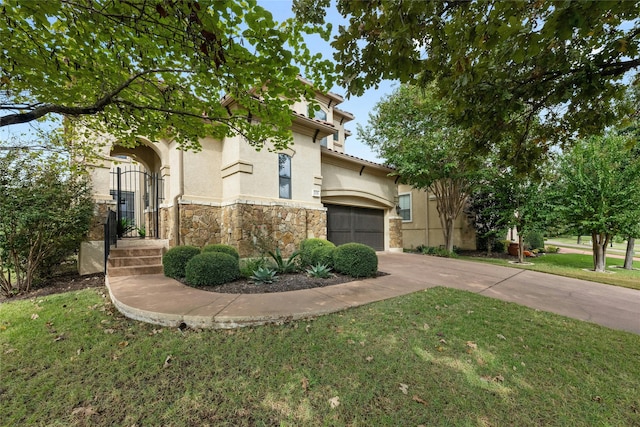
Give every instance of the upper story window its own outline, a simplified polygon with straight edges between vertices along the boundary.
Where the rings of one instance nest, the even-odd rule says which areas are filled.
[[[291,184],[291,157],[286,154],[278,154],[279,174],[279,198],[292,199]]]
[[[402,218],[403,222],[412,222],[411,201],[411,193],[399,194],[399,208],[398,215]]]
[[[333,140],[335,141],[339,141],[339,131],[336,131],[333,135]]]
[[[309,105],[308,110],[308,116],[311,118],[319,120],[326,121],[327,119],[327,114],[324,110],[320,109],[314,110],[311,107],[311,105]]]
[[[328,147],[328,142],[327,137],[325,137],[320,140],[320,145],[324,147]]]

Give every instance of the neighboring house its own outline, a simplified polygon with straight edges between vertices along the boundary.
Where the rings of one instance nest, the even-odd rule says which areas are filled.
[[[403,248],[413,249],[421,245],[438,247],[444,245],[443,231],[436,205],[435,196],[427,191],[419,190],[407,185],[402,184],[398,185],[398,213],[402,219]],[[463,249],[476,250],[476,239],[475,230],[463,213],[455,220],[454,239],[454,246]]]
[[[207,138],[200,141],[202,148],[200,152],[180,151],[173,141],[150,141],[141,136],[136,148],[123,148],[115,141],[107,145],[103,154],[107,160],[93,168],[92,177],[97,210],[96,221],[89,235],[89,240],[82,244],[79,263],[81,275],[103,270],[104,238],[101,222],[109,209],[116,210],[116,182],[121,180],[120,205],[137,206],[128,216],[137,220],[136,227],[145,227],[146,235],[162,239],[167,246],[186,245],[202,246],[214,243],[229,244],[237,248],[242,257],[259,255],[263,250],[279,247],[286,256],[297,249],[302,240],[313,237],[326,238],[336,244],[355,241],[367,244],[379,251],[402,251],[402,221],[397,212],[397,191],[396,178],[389,175],[393,169],[344,154],[345,140],[349,133],[343,126],[354,118],[350,113],[336,108],[344,99],[338,95],[317,93],[315,101],[321,108],[309,118],[309,101],[296,102],[293,107],[293,142],[288,149],[275,152],[256,150],[239,136],[227,137],[222,140]],[[127,179],[122,156],[132,159],[144,167]],[[225,98],[223,102],[233,104],[233,99]],[[116,174],[118,167],[122,170],[119,180]],[[135,188],[126,188],[128,179]]]

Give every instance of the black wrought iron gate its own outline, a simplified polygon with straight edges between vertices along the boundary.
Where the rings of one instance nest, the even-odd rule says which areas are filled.
[[[158,173],[150,173],[135,165],[123,167],[119,167],[111,171],[111,195],[117,203],[116,220],[118,238],[133,237],[160,238],[159,230],[160,220],[160,204],[163,199],[163,180]]]

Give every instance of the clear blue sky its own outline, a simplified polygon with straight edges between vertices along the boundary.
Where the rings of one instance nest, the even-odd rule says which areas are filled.
[[[352,136],[347,139],[345,146],[345,153],[375,162],[381,162],[371,150],[370,148],[359,140],[356,130],[358,124],[365,126],[367,122],[369,113],[379,100],[392,93],[399,83],[388,81],[382,81],[378,89],[369,89],[361,96],[348,98],[338,107],[355,115],[355,120],[346,124],[347,129],[352,130]],[[280,22],[293,16],[291,0],[262,0],[258,3],[272,13],[275,20]],[[319,37],[307,37],[307,45],[313,53],[322,53],[326,59],[333,59],[333,48],[326,42]],[[345,21],[334,7],[327,11],[326,21],[333,24],[333,33],[337,34],[338,25]],[[332,92],[345,96],[345,89],[335,85]]]

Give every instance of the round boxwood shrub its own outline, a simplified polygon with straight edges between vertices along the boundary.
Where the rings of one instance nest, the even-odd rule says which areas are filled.
[[[197,255],[201,252],[199,248],[187,245],[185,246],[177,246],[168,250],[163,256],[162,263],[163,261],[163,268],[165,276],[177,279],[185,277],[185,268],[190,259]]]
[[[239,254],[237,250],[232,246],[224,244],[212,244],[205,246],[202,250],[203,253],[208,252],[219,252],[228,254],[234,257],[239,260]]]
[[[188,285],[195,286],[208,286],[219,285],[233,281],[239,277],[239,263],[237,259],[231,255],[221,252],[205,252],[195,256],[187,263],[185,270],[185,281]]]
[[[326,247],[335,248],[335,245],[327,240],[323,239],[315,238],[310,238],[302,241],[300,245],[300,262],[302,267],[314,265],[312,252],[319,247]]]
[[[347,243],[337,247],[334,251],[334,269],[340,273],[355,277],[368,277],[373,276],[377,273],[378,260],[374,249],[366,245],[357,243]]]
[[[319,246],[314,249],[311,253],[311,261],[310,265],[314,266],[318,264],[326,265],[327,267],[334,268],[334,256],[335,246]]]

